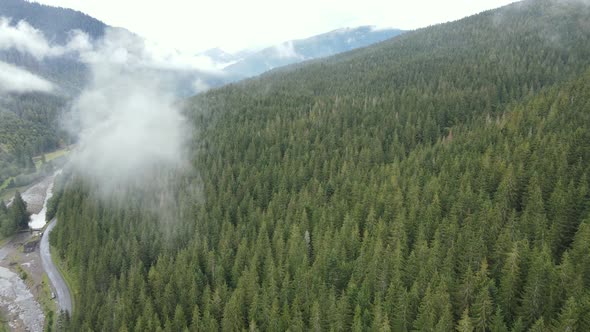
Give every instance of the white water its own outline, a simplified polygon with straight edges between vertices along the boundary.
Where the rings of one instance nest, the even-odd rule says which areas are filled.
[[[39,213],[31,215],[29,225],[31,229],[35,230],[43,228],[47,222],[46,219],[47,205],[49,201],[53,195],[53,189],[55,178],[62,170],[58,170],[53,176],[52,181],[47,188],[45,198],[42,209]]]
[[[47,205],[50,198],[52,197],[53,193],[53,187],[54,183],[53,182],[48,186],[45,199],[42,210],[37,214],[35,214],[31,215],[31,219],[29,223],[29,227],[32,229],[40,229],[44,227],[46,223],[46,219]]]

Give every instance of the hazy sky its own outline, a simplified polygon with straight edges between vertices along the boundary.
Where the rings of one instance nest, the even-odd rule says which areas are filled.
[[[173,47],[180,50],[193,52],[218,46],[231,51],[245,48],[265,46],[292,39],[302,38],[339,28],[366,25],[412,29],[453,20],[510,3],[514,0],[331,0],[302,0],[294,1],[266,0],[73,0],[33,0],[45,4],[77,9],[101,20],[110,25],[123,27],[150,39],[166,47]]]

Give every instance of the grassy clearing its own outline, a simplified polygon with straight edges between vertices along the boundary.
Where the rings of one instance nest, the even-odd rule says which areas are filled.
[[[71,150],[72,146],[68,147],[44,154],[45,155],[45,159],[47,162],[60,157],[63,156],[68,155]],[[33,161],[34,161],[36,167],[39,168],[42,164],[42,155],[39,156],[33,157]]]
[[[4,190],[8,185],[13,178],[14,180],[14,177],[9,177],[11,178],[7,178],[0,186],[0,191]]]
[[[7,316],[5,312],[1,311],[0,312],[0,332],[10,332],[11,330],[10,325],[9,327]]]
[[[23,186],[14,188],[4,189],[0,189],[0,198],[4,200],[5,202],[8,201],[13,198],[17,190],[21,192],[21,193],[26,190],[29,186],[27,185],[25,186]]]
[[[0,313],[0,332],[10,332],[10,328],[8,324],[8,321],[3,314]]]
[[[16,267],[17,272],[25,284],[31,289],[35,288],[36,300],[39,303],[46,318],[44,330],[47,331],[54,331],[56,327],[58,312],[56,301],[52,297],[53,290],[50,285],[50,281],[47,275],[43,272],[41,284],[36,286],[33,278],[29,277],[27,273],[19,263]],[[0,332],[4,331],[0,329]]]
[[[23,186],[14,188],[6,189],[2,191],[1,192],[1,199],[5,200],[3,201],[8,201],[13,198],[16,192],[16,191],[23,192],[28,188],[28,184],[27,186]]]
[[[10,177],[3,182],[0,186],[0,199],[4,200],[5,202],[10,200],[14,195],[17,190],[21,192],[25,191],[31,184],[23,186],[14,188],[7,188],[7,187],[11,180],[15,179],[15,177]],[[45,161],[48,162],[63,156],[68,155],[74,146],[70,146],[65,148],[61,149],[45,154]],[[33,160],[37,169],[39,170],[43,163],[43,155],[39,156],[33,157]]]
[[[23,281],[30,289],[34,286],[34,282],[32,278],[29,277],[28,273],[24,270],[20,264],[17,264],[16,269],[19,276]]]
[[[56,321],[58,311],[56,302],[52,298],[52,291],[49,280],[48,276],[44,273],[42,278],[41,287],[37,299],[41,306],[46,318],[45,323],[45,331],[51,331],[55,330]]]
[[[2,247],[9,242],[12,237],[13,236],[2,237],[4,236],[0,235],[0,247]]]

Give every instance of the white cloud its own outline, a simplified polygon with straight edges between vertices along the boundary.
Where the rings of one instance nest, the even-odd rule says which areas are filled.
[[[64,49],[65,52],[84,52],[92,50],[93,46],[91,41],[88,35],[82,31],[78,30],[74,30],[70,32],[70,38],[67,44]]]
[[[247,48],[273,45],[283,41],[302,38],[344,27],[353,27],[361,25],[373,25],[406,29],[413,29],[456,19],[513,2],[512,0],[415,0],[411,1],[391,0],[306,0],[290,1],[256,0],[247,1],[239,0],[198,1],[186,0],[151,1],[137,0],[111,0],[91,1],[69,0],[35,0],[46,4],[74,8],[85,12],[113,26],[122,26],[128,29],[168,47],[194,52],[218,46],[231,51]]]
[[[16,92],[20,93],[25,92],[52,92],[54,88],[53,84],[48,81],[25,70],[7,63],[0,61],[0,93]]]
[[[72,113],[79,117],[80,128],[72,128],[76,132],[81,131],[78,149],[72,159],[73,164],[80,172],[99,185],[105,193],[111,193],[115,188],[152,176],[154,168],[175,167],[183,161],[183,145],[189,137],[189,132],[185,126],[186,122],[176,105],[173,93],[168,91],[169,85],[161,81],[161,76],[150,67],[153,63],[146,55],[144,47],[135,37],[115,31],[109,31],[103,40],[96,44],[92,50],[82,54],[88,62],[92,75],[92,80],[74,103]]]
[[[210,89],[210,86],[202,80],[200,79],[196,79],[193,83],[193,89],[195,93],[199,93],[204,92]]]
[[[54,57],[61,56],[70,52],[86,51],[92,48],[91,42],[86,34],[78,30],[71,31],[69,41],[66,46],[58,45],[51,45],[46,39],[43,33],[29,24],[28,22],[21,20],[15,24],[11,18],[5,17],[0,17],[0,50],[9,50],[14,49],[22,53],[30,54],[38,60],[41,60],[47,57]]]
[[[299,55],[294,48],[293,41],[289,41],[276,45],[274,48],[277,54],[280,58],[291,59],[303,59],[303,56]]]
[[[31,54],[37,59],[41,59],[54,52],[45,39],[42,33],[28,24],[27,22],[21,21],[14,25],[11,24],[11,18],[0,17],[0,50],[16,49],[21,52]]]
[[[114,28],[108,28],[105,32],[105,36],[93,45],[88,42],[88,37],[85,38],[79,34],[76,41],[72,40],[70,43],[76,45],[80,50],[80,56],[82,61],[90,64],[103,63],[109,63],[144,68],[168,70],[196,70],[211,73],[221,73],[221,64],[217,64],[209,57],[202,55],[191,55],[163,47],[158,44],[131,33],[127,30]]]
[[[130,65],[147,67],[157,69],[184,70],[198,70],[213,73],[219,73],[224,64],[216,64],[211,58],[203,55],[192,55],[161,46],[157,43],[135,35],[124,29],[107,29],[105,38],[98,41],[96,45],[84,32],[77,30],[71,31],[69,42],[65,45],[51,45],[45,38],[42,32],[35,28],[25,21],[20,21],[14,24],[10,18],[0,17],[0,50],[16,49],[20,52],[29,54],[39,60],[49,57],[54,57],[73,52],[79,52],[82,61],[90,63],[101,61],[108,61]],[[100,48],[100,52],[96,52],[96,48]]]

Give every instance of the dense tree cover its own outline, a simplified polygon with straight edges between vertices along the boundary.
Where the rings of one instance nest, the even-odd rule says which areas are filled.
[[[66,99],[63,97],[37,93],[5,95],[0,102],[0,185],[8,178],[23,173],[35,171],[35,165],[32,160],[33,156],[39,155],[69,144],[70,136],[62,129],[61,116],[66,105]]]
[[[0,235],[4,236],[9,236],[22,229],[27,229],[30,218],[30,214],[27,210],[27,204],[22,198],[19,192],[17,191],[10,207],[6,206],[3,201],[0,201]]]
[[[452,23],[419,30],[367,49],[281,71],[201,95],[188,102],[188,115],[199,130],[192,146],[194,172],[159,171],[147,186],[123,187],[106,199],[94,185],[73,174],[62,194],[57,215],[60,221],[50,239],[75,280],[76,309],[66,329],[112,331],[254,330],[503,331],[590,331],[590,26],[590,9],[578,2],[528,1]]]

